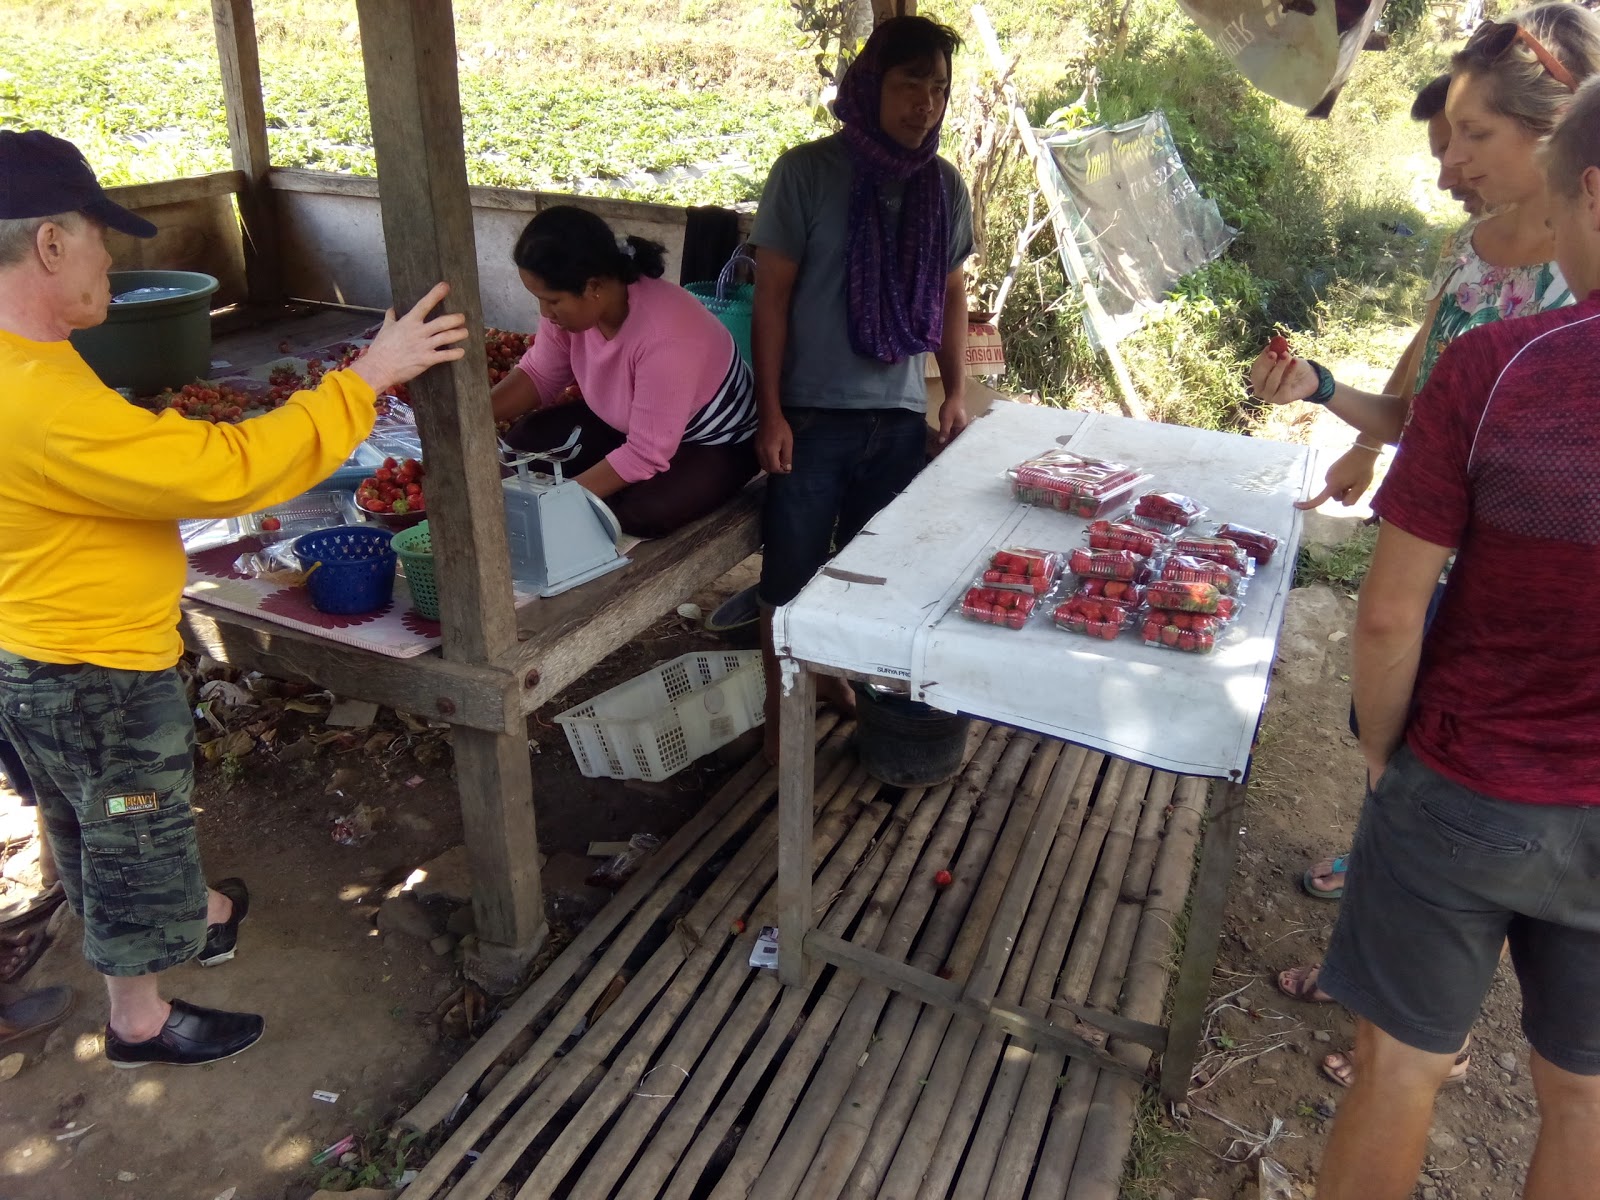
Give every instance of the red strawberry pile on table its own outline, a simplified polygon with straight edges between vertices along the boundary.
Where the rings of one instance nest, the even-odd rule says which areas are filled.
[[[1269,562],[1278,545],[1278,539],[1258,529],[1234,523],[1226,523],[1217,528],[1217,536],[1228,540],[1239,546],[1260,566]]]
[[[422,486],[425,475],[423,464],[417,460],[408,458],[401,461],[391,457],[385,459],[383,464],[373,475],[362,481],[356,492],[356,500],[359,507],[368,512],[399,516],[426,511],[425,494]]]
[[[1088,537],[1090,548],[1104,550],[1125,550],[1147,558],[1156,552],[1166,539],[1151,529],[1129,523],[1097,520],[1089,524]]]
[[[1039,602],[1036,596],[1016,590],[983,586],[976,586],[969,589],[963,598],[961,609],[962,614],[974,620],[1021,630]]]
[[[1125,605],[1114,600],[1087,595],[1081,589],[1055,608],[1052,618],[1058,627],[1074,632],[1109,640],[1115,639],[1128,620],[1129,610]]]
[[[987,585],[1031,592],[1036,595],[1045,595],[1054,587],[1062,568],[1062,558],[1059,553],[1027,548],[1012,547],[996,552],[992,557],[990,567],[983,573],[983,582]]]
[[[1222,622],[1218,617],[1195,613],[1152,609],[1144,621],[1141,633],[1145,642],[1189,652],[1206,653],[1214,649],[1216,637],[1222,628]]]
[[[1150,574],[1143,557],[1128,550],[1092,550],[1080,548],[1072,550],[1069,560],[1069,570],[1080,576],[1105,578],[1132,582],[1142,582]]]
[[[251,415],[278,407],[283,399],[258,395],[225,382],[211,383],[197,381],[176,389],[167,389],[147,403],[158,412],[170,409],[188,418],[218,423],[236,423]]]
[[[484,332],[489,381],[491,387],[497,384],[514,369],[534,340],[531,334],[512,332],[486,327]]]

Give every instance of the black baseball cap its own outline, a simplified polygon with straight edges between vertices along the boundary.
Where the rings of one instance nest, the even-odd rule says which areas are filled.
[[[0,219],[24,219],[78,211],[113,229],[140,238],[154,237],[158,227],[110,200],[100,186],[91,167],[81,151],[70,142],[39,130],[21,132],[0,130]]]

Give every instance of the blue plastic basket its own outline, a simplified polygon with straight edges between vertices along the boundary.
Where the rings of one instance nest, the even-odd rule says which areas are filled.
[[[293,542],[293,550],[306,574],[305,583],[313,606],[321,612],[339,615],[359,615],[383,608],[392,599],[397,557],[391,545],[390,531],[363,526],[342,526],[304,534]]]

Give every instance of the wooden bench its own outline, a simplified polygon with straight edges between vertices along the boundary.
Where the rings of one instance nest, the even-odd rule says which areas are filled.
[[[670,536],[637,545],[627,567],[556,597],[533,601],[518,609],[518,646],[498,664],[480,666],[446,661],[437,649],[410,659],[394,658],[333,641],[190,598],[184,598],[182,629],[188,647],[240,669],[315,684],[339,694],[493,733],[522,733],[525,718],[655,621],[760,548],[759,517],[765,482],[759,478],[722,509]]]

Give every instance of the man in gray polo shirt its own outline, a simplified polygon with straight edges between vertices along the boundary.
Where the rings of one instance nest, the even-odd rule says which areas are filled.
[[[934,353],[945,389],[938,437],[943,444],[964,429],[964,361],[968,318],[962,264],[973,249],[970,197],[955,168],[936,155],[950,87],[951,56],[961,41],[953,31],[924,18],[901,16],[879,25],[843,78],[835,105],[842,131],[786,152],[773,164],[752,233],[757,261],[753,348],[760,425],[756,441],[761,465],[770,475],[763,523],[764,553],[760,590],[767,689],[767,757],[776,760],[778,683],[770,610],[791,601],[821,566],[914,478],[926,462],[924,353]],[[828,700],[847,710],[854,700],[842,680],[819,680]]]

